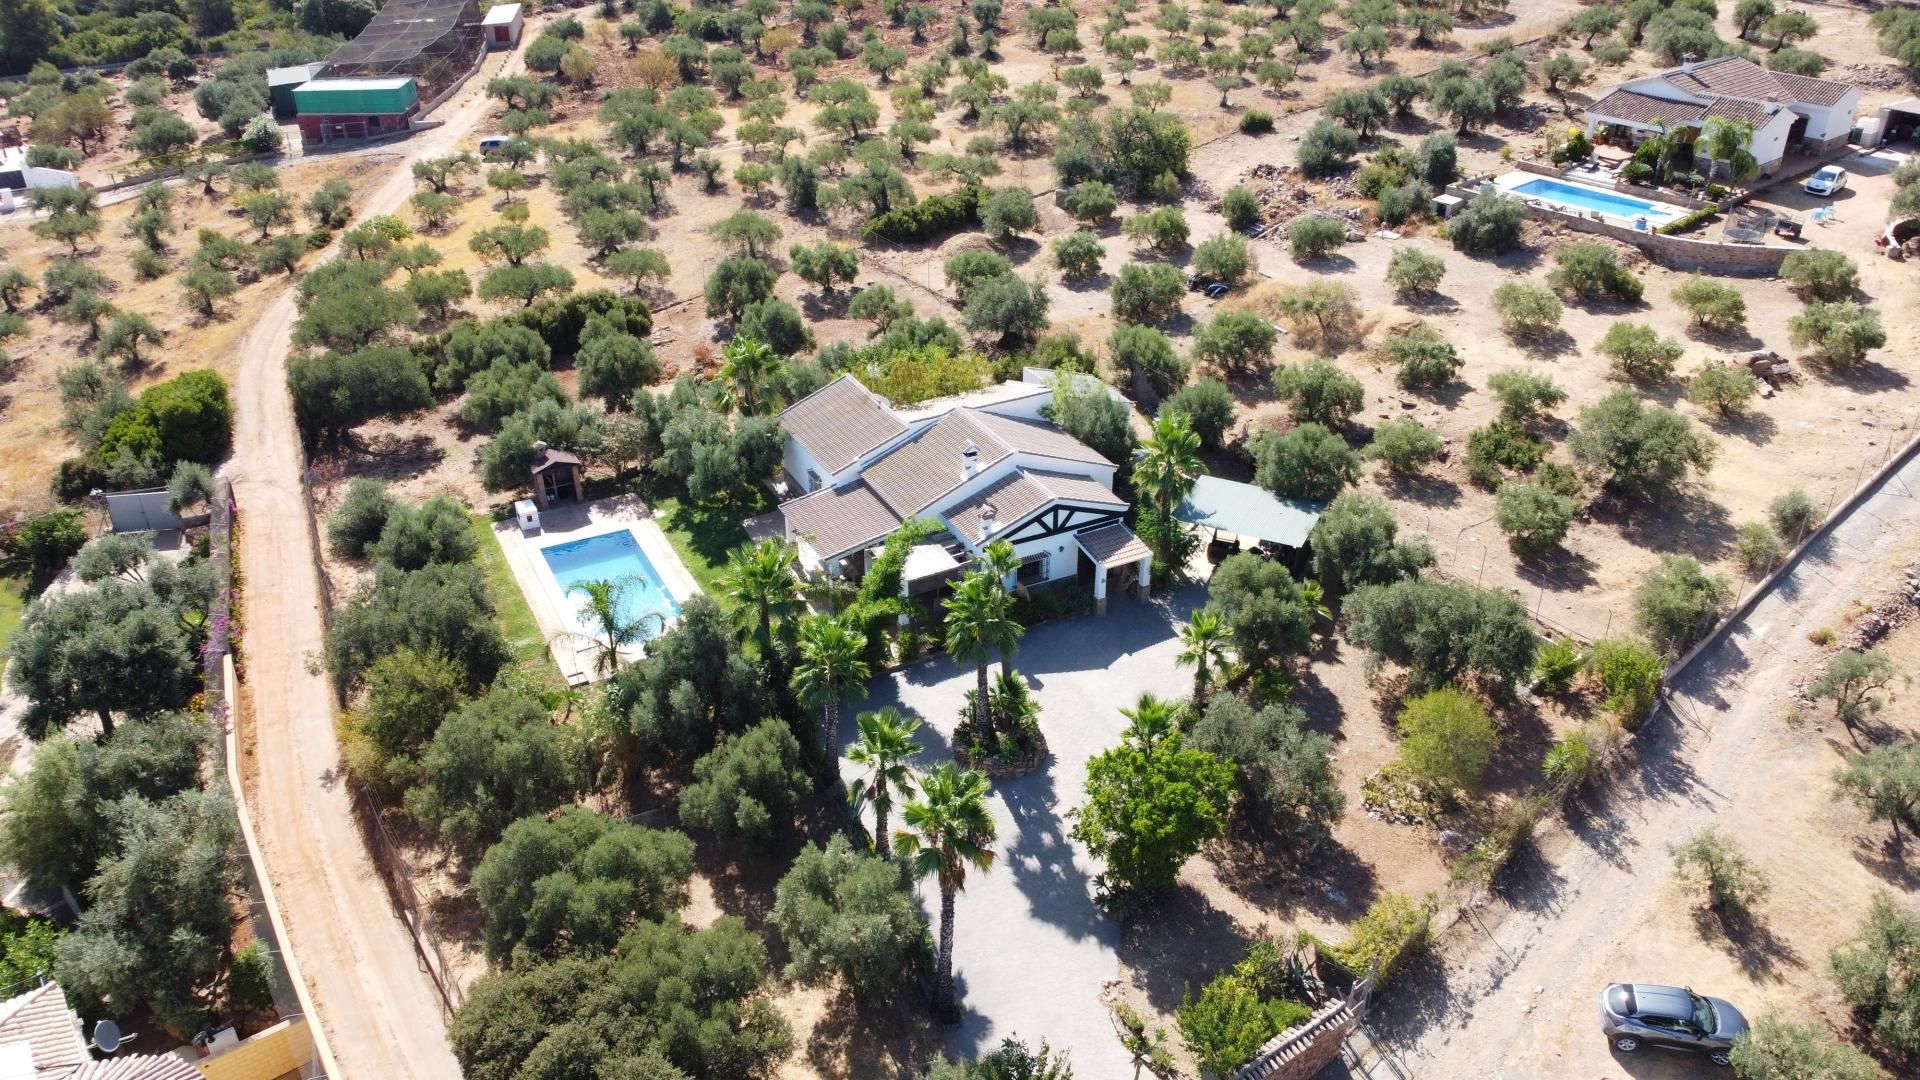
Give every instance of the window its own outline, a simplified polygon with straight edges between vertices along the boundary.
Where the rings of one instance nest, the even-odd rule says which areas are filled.
[[[1033,584],[1048,580],[1049,553],[1043,552],[1023,560],[1017,571],[1017,581],[1022,584]]]
[[[816,471],[810,469],[807,471],[806,484],[806,489],[811,492],[819,490],[822,485],[822,479]]]

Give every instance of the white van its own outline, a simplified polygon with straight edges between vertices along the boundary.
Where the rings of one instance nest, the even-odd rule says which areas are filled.
[[[502,148],[508,140],[509,136],[499,135],[482,137],[478,144],[479,153],[486,155],[496,152]]]

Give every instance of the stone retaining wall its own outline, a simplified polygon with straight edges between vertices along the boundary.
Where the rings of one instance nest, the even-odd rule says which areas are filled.
[[[1781,263],[1794,249],[1782,246],[1736,244],[1639,231],[1527,203],[1523,200],[1527,216],[1533,220],[1560,225],[1575,231],[1605,236],[1636,246],[1654,262],[1672,269],[1695,270],[1718,275],[1751,276],[1772,276],[1778,274]],[[1448,186],[1447,193],[1469,200],[1478,194],[1479,177],[1469,181]]]

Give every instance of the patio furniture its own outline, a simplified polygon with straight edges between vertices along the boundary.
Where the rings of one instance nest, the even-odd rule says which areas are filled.
[[[1774,233],[1780,236],[1790,238],[1799,238],[1802,232],[1803,223],[1794,217],[1782,215],[1775,223],[1773,229]]]

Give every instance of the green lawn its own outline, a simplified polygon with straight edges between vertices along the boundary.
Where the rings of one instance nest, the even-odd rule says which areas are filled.
[[[517,661],[550,671],[557,681],[560,672],[552,662],[547,642],[492,530],[492,519],[487,513],[474,513],[469,516],[478,542],[480,563],[486,572],[490,595],[496,609],[496,619]]]
[[[22,583],[16,579],[0,579],[0,651],[4,651],[13,633],[19,625],[26,604],[22,594]]]
[[[724,589],[721,583],[730,553],[749,542],[741,521],[769,509],[770,498],[762,491],[759,503],[749,506],[712,507],[690,506],[673,496],[648,497],[647,502],[655,511],[656,519],[676,552],[702,590],[725,605]]]

